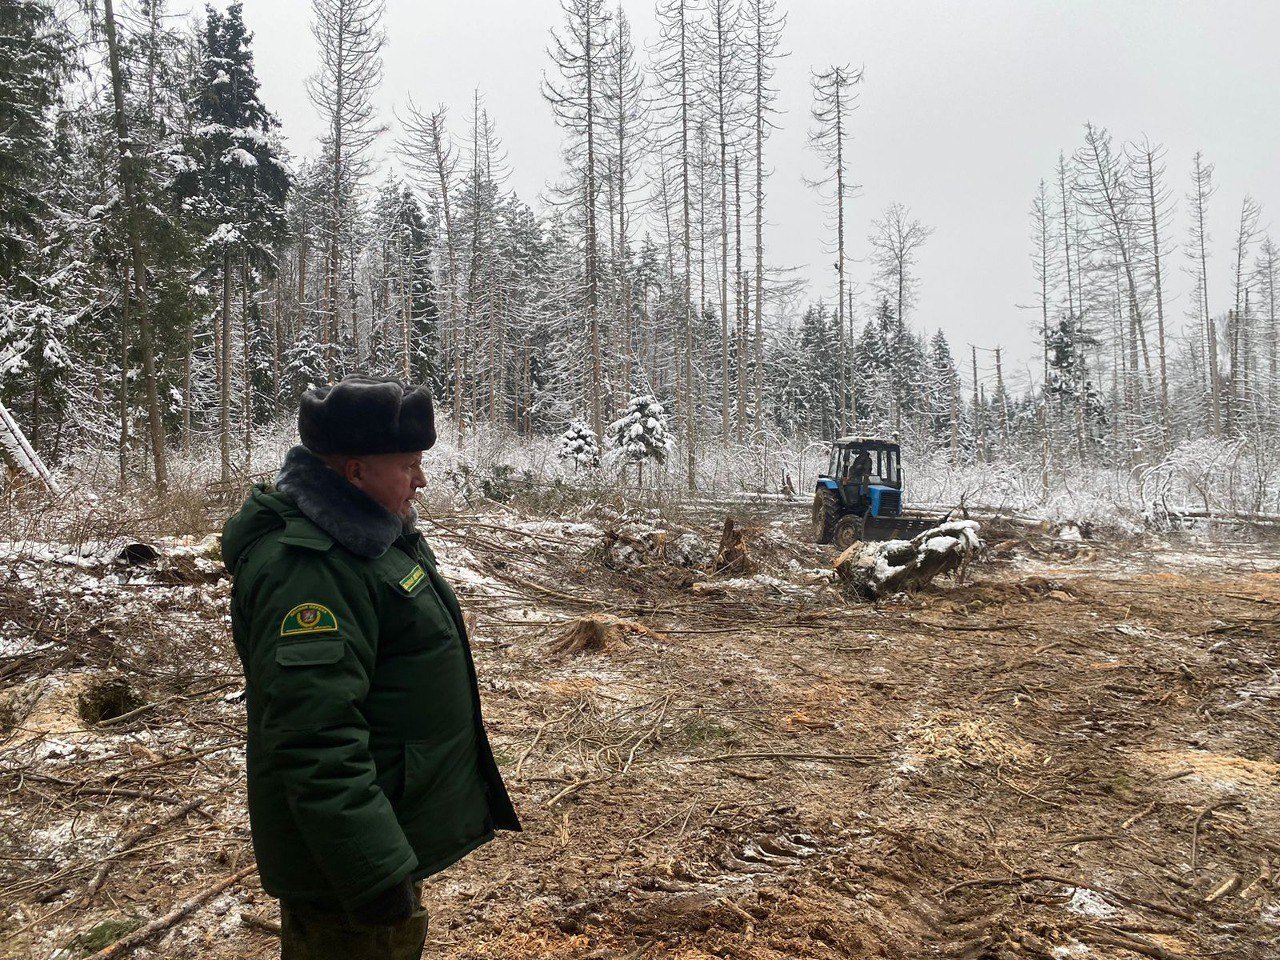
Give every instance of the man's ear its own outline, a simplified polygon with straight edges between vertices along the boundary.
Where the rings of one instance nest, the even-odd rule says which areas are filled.
[[[361,460],[353,457],[346,460],[343,466],[343,475],[346,480],[353,485],[359,487],[363,478],[363,464]]]

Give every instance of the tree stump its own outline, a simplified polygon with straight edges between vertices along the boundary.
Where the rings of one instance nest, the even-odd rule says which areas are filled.
[[[722,535],[711,570],[713,574],[727,573],[746,574],[755,572],[755,566],[748,554],[745,532],[737,528],[732,517],[726,517],[722,530]]]

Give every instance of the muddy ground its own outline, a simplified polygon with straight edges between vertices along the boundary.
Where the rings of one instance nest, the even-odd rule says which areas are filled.
[[[488,725],[526,831],[504,835],[427,885],[430,957],[477,958],[1249,958],[1280,957],[1280,656],[1280,549],[1222,543],[1142,540],[1069,542],[992,532],[990,556],[966,580],[876,605],[849,602],[827,583],[831,553],[806,544],[805,526],[791,517],[758,519],[747,540],[760,573],[711,577],[697,569],[699,547],[717,536],[710,519],[689,521],[695,538],[650,519],[563,523],[497,515],[444,518],[424,524],[471,617]],[[128,566],[31,549],[6,561],[0,617],[0,957],[85,957],[253,866],[244,808],[240,678],[225,619],[227,589],[205,545],[166,546],[160,559]],[[147,941],[133,955],[210,960],[275,956],[277,910],[250,872]],[[604,649],[554,652],[574,620],[594,614],[639,624],[606,632]]]

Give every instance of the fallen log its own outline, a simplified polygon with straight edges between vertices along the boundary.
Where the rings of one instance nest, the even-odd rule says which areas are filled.
[[[57,494],[61,492],[51,473],[22,430],[4,405],[0,402],[0,457],[12,464],[13,468],[41,482],[49,493]]]
[[[978,523],[972,519],[947,522],[925,531],[909,541],[898,540],[879,543],[854,543],[835,560],[836,574],[846,593],[860,600],[875,600],[898,592],[918,590],[943,574],[954,574],[960,579],[980,544]]]

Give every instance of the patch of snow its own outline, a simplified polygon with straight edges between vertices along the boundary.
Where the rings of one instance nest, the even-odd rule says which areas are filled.
[[[1068,910],[1080,916],[1102,919],[1112,918],[1119,913],[1118,909],[1097,892],[1086,888],[1068,887],[1070,894],[1070,899],[1066,905]]]
[[[258,167],[258,162],[252,153],[240,147],[234,147],[226,152],[225,157],[226,160],[236,166],[250,169]]]
[[[897,774],[905,776],[909,776],[919,772],[920,768],[918,764],[920,758],[909,752],[904,753],[894,769]]]
[[[511,589],[497,579],[477,571],[478,562],[470,550],[459,546],[449,550],[447,554],[439,558],[438,567],[441,576],[456,586],[462,585],[471,588],[495,588],[501,590]]]
[[[217,557],[220,553],[220,534],[210,534],[198,540],[190,537],[176,538],[160,538],[156,545],[160,547],[165,555],[172,557]]]
[[[34,855],[47,858],[55,867],[63,866],[74,858],[83,858],[105,848],[110,842],[111,833],[101,829],[96,815],[89,813],[80,813],[74,817],[30,832],[30,849]]]
[[[704,565],[710,562],[712,558],[712,552],[708,546],[697,534],[686,532],[677,537],[666,545],[665,555],[668,562],[679,566],[692,567]]]
[[[17,628],[13,621],[5,621],[0,627],[0,659],[9,659],[26,654],[52,648],[54,644],[49,641],[41,643],[36,642],[35,637],[28,634],[4,635]]]
[[[239,230],[232,224],[223,223],[218,225],[210,235],[205,242],[206,246],[213,248],[236,245],[242,241],[242,236]]]
[[[922,549],[927,552],[932,552],[945,553],[950,551],[958,545],[959,541],[956,537],[950,536],[935,536],[926,541]]]
[[[1270,677],[1263,678],[1253,681],[1237,690],[1238,700],[1223,706],[1224,710],[1235,710],[1255,704],[1268,705],[1280,703],[1280,671],[1273,670]]]
[[[905,568],[902,566],[894,566],[889,564],[886,557],[882,555],[876,559],[874,570],[874,578],[881,582],[885,581],[901,572]],[[899,544],[902,541],[892,541]]]
[[[717,585],[725,588],[749,591],[778,590],[784,592],[795,589],[790,583],[765,574],[757,574],[750,577],[729,579],[714,581]]]

